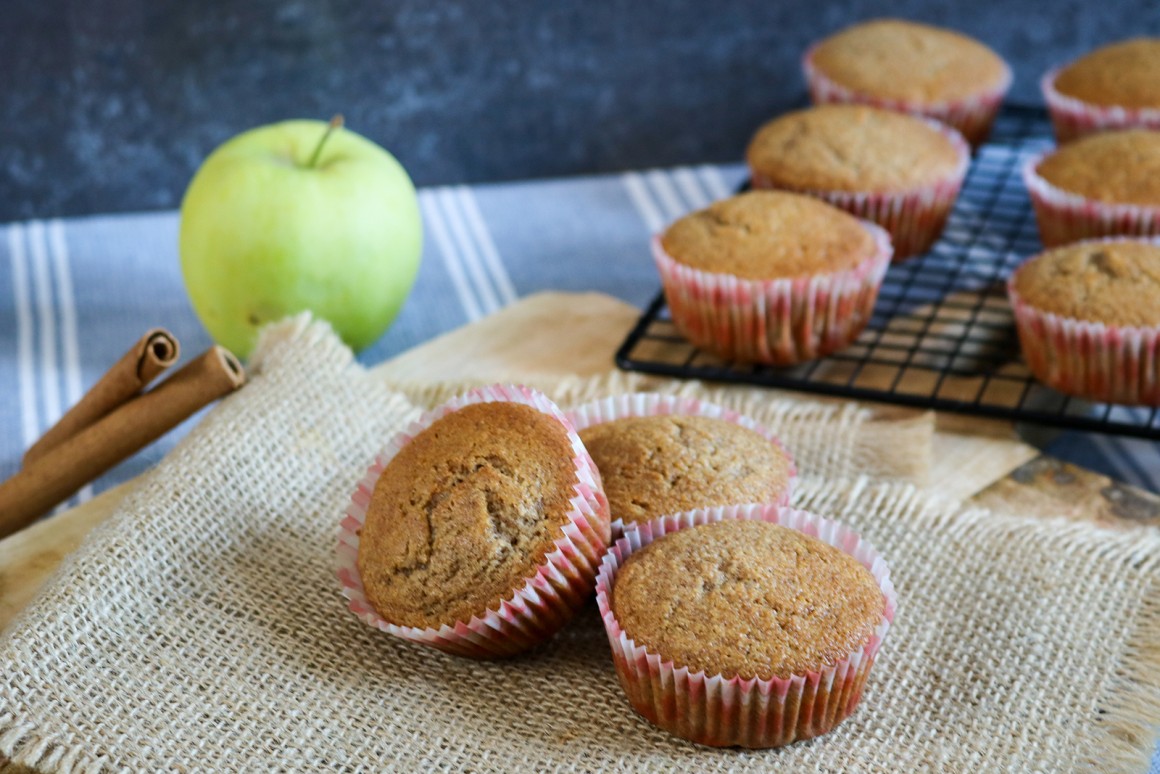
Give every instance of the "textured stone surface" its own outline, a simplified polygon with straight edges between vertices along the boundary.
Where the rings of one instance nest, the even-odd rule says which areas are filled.
[[[797,60],[809,43],[853,21],[888,13],[957,28],[988,43],[1011,63],[1016,73],[1013,101],[1038,101],[1037,77],[1044,69],[1103,43],[1160,26],[1160,4],[1137,0],[1113,4],[1061,0],[1047,12],[1029,0],[936,6],[917,0],[860,0],[830,4],[725,0],[706,7],[653,2],[483,4],[463,0],[360,3],[251,0],[187,3],[170,0],[10,0],[0,30],[0,112],[0,219],[175,207],[196,165],[214,146],[241,130],[278,119],[345,113],[350,127],[392,149],[420,184],[550,176],[657,165],[740,159],[750,135],[763,121],[806,100]]]

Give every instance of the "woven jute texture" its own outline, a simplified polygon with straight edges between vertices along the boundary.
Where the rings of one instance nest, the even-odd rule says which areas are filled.
[[[772,407],[762,418],[795,448],[805,476],[796,504],[848,522],[869,538],[891,562],[900,608],[858,712],[828,737],[770,752],[705,749],[672,738],[636,716],[622,697],[594,605],[542,649],[514,660],[490,664],[461,660],[378,633],[348,613],[332,573],[336,526],[351,488],[387,436],[418,413],[408,400],[360,370],[325,328],[299,320],[266,336],[252,383],[214,410],[74,556],[0,641],[0,754],[47,771],[507,770],[835,771],[1144,769],[1160,709],[1160,594],[1160,537],[1144,530],[1108,532],[1084,524],[1016,519],[933,500],[910,485],[848,478],[809,442],[843,446],[864,431],[857,415],[839,411],[805,434],[777,421],[802,409]]]

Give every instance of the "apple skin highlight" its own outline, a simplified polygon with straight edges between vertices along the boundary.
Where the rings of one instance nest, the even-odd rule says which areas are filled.
[[[236,136],[215,149],[198,170],[185,193],[181,207],[179,249],[184,283],[196,314],[214,339],[244,359],[249,355],[261,326],[306,309],[329,321],[341,338],[356,351],[372,344],[395,319],[415,281],[422,250],[422,221],[414,185],[399,162],[380,146],[345,128],[334,128],[321,147],[314,165],[308,165],[330,125],[323,121],[295,120],[259,127]]]

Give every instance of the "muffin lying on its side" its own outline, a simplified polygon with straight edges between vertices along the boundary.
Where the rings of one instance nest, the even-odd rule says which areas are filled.
[[[487,659],[522,652],[553,635],[590,595],[599,558],[610,539],[607,505],[590,459],[567,419],[544,395],[526,388],[498,386],[473,391],[423,416],[418,425],[396,437],[358,488],[340,528],[339,575],[353,612],[378,629],[461,655]]]

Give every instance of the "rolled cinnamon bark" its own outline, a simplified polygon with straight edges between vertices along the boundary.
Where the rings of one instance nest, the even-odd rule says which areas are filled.
[[[23,458],[23,465],[27,466],[50,450],[92,424],[135,396],[158,376],[176,362],[180,351],[177,339],[166,330],[158,328],[147,331],[97,383],[37,441],[27,450]]]
[[[245,380],[244,370],[236,358],[224,348],[215,346],[182,368],[155,388],[121,405],[91,425],[45,452],[0,486],[0,538],[22,529],[74,493],[85,484],[164,434],[201,408],[241,386]]]

